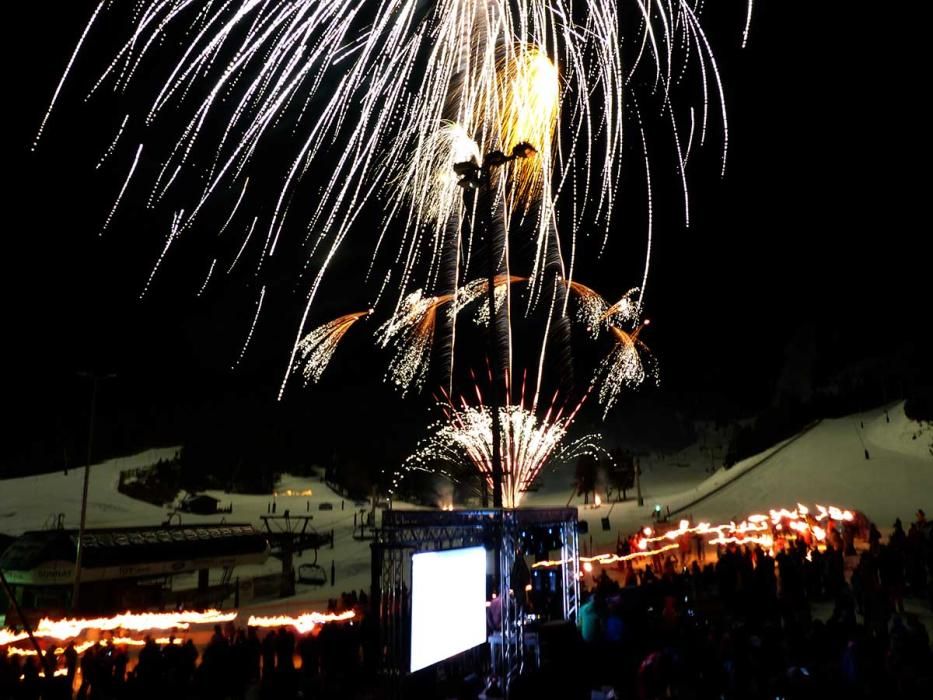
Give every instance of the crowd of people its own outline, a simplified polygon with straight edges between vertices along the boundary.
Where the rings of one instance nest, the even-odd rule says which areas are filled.
[[[611,687],[618,697],[658,700],[662,698],[772,699],[781,698],[933,698],[933,663],[928,630],[918,615],[904,610],[905,594],[927,605],[926,616],[933,608],[933,542],[925,535],[922,514],[906,534],[899,520],[885,544],[876,528],[847,581],[844,551],[829,545],[823,552],[810,550],[802,543],[787,546],[773,557],[760,547],[731,545],[721,550],[715,563],[680,567],[672,557],[659,566],[627,569],[616,579],[603,572],[593,579],[577,620],[581,640],[577,662],[588,687]],[[560,676],[545,667],[540,674],[551,688],[560,683]],[[539,697],[534,679],[529,679],[527,697]],[[567,686],[566,696],[588,697]]]
[[[185,699],[218,700],[317,698],[340,698],[347,689],[352,691],[372,675],[361,671],[373,671],[375,662],[368,645],[362,642],[372,623],[366,593],[349,592],[329,604],[329,612],[354,609],[356,615],[350,622],[321,625],[308,633],[298,634],[292,626],[264,629],[216,625],[208,643],[200,651],[190,637],[183,642],[171,636],[168,643],[159,644],[149,635],[136,655],[122,643],[98,642],[79,654],[71,641],[60,655],[53,655],[51,646],[46,656],[60,674],[46,684],[39,657],[0,652],[0,700],[123,700]]]
[[[618,571],[597,570],[584,576],[585,597],[568,644],[554,644],[540,628],[542,665],[529,661],[512,688],[512,698],[589,698],[597,687],[608,697],[660,700],[664,698],[738,700],[845,697],[849,700],[933,697],[933,663],[928,630],[916,613],[920,604],[933,611],[933,542],[921,514],[906,532],[899,520],[886,541],[873,525],[858,554],[847,553],[847,544],[811,549],[803,540],[786,542],[774,556],[762,547],[731,544],[721,548],[714,562],[684,561],[680,552],[640,568],[627,561]],[[353,609],[358,614],[351,622],[322,625],[303,635],[289,627],[263,629],[216,626],[209,642],[200,649],[192,642],[158,644],[149,637],[137,654],[116,643],[98,643],[79,654],[72,642],[57,656],[47,655],[60,674],[49,684],[40,676],[41,658],[0,653],[0,698],[16,700],[63,699],[98,700],[173,698],[221,699],[382,697],[377,669],[377,632],[366,594],[353,592],[331,602],[330,611]],[[453,696],[477,698],[476,687]]]

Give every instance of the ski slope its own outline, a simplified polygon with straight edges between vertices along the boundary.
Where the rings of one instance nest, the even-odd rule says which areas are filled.
[[[919,507],[933,514],[933,456],[929,451],[933,428],[908,420],[902,403],[842,418],[822,420],[797,435],[731,467],[708,474],[709,456],[696,446],[674,455],[652,455],[642,459],[644,506],[639,507],[630,491],[628,501],[596,507],[583,505],[581,496],[570,500],[589,523],[589,535],[582,540],[590,551],[613,551],[618,532],[629,533],[650,521],[655,503],[673,512],[673,517],[722,522],[776,507],[821,503],[859,509],[884,530],[889,529],[897,516],[908,522]],[[321,531],[335,530],[335,549],[321,549],[317,560],[329,574],[332,560],[335,565],[336,583],[319,587],[299,585],[295,598],[251,603],[244,610],[292,612],[322,608],[327,599],[347,590],[370,587],[370,542],[353,540],[354,503],[345,502],[319,479],[284,475],[276,486],[277,513],[313,514],[312,525]],[[80,511],[83,468],[57,473],[0,481],[0,532],[10,535],[51,526],[62,512],[65,527],[77,527]],[[174,457],[178,448],[161,448],[91,466],[87,527],[110,527],[159,524],[165,520],[169,510],[124,496],[117,489],[120,471],[146,466]],[[233,513],[225,516],[181,515],[183,523],[244,522],[262,528],[261,516],[266,514],[273,495],[247,495],[208,491],[224,504],[233,504]],[[542,474],[542,488],[526,495],[523,506],[566,506],[572,490],[573,464]],[[244,577],[280,572],[279,561],[270,558],[263,566],[240,567],[235,574]],[[313,561],[314,551],[296,558],[296,566]],[[601,530],[601,518],[610,517],[610,530]],[[332,504],[333,510],[318,510],[324,501]],[[193,581],[178,580],[180,587],[195,585]],[[287,491],[297,494],[310,490],[312,495],[282,495]],[[413,506],[396,502],[395,507],[409,508]]]
[[[575,498],[582,518],[588,521],[594,550],[605,551],[614,547],[618,532],[628,534],[651,520],[655,503],[672,512],[672,519],[687,518],[695,521],[728,522],[756,512],[767,512],[770,508],[793,507],[796,503],[834,505],[860,510],[884,532],[891,529],[896,518],[911,522],[918,508],[933,513],[933,454],[929,452],[933,427],[909,420],[900,403],[841,418],[821,420],[794,436],[731,467],[706,476],[696,463],[672,477],[671,469],[643,467],[644,506],[638,507],[631,492],[626,502],[597,507],[580,505],[582,498]],[[539,492],[526,498],[527,505],[546,505],[548,497]],[[601,518],[610,516],[610,531],[601,529]],[[572,467],[568,467],[565,482],[572,482]],[[682,488],[692,477],[694,484]],[[571,490],[566,490],[563,506]]]
[[[322,609],[327,600],[346,590],[368,588],[370,584],[370,542],[353,540],[354,503],[347,500],[341,510],[341,498],[318,479],[286,475],[277,483],[276,512],[281,515],[287,508],[294,515],[309,514],[313,515],[312,526],[321,531],[335,530],[335,549],[321,549],[317,560],[329,574],[331,561],[335,561],[336,585],[319,587],[298,585],[295,607],[305,609],[304,601],[315,601],[314,609]],[[79,522],[84,468],[78,468],[65,473],[60,472],[0,481],[0,533],[13,535],[54,526],[59,514],[63,514],[65,528],[77,528]],[[128,497],[117,490],[120,471],[150,466],[161,460],[173,459],[180,448],[170,447],[149,450],[127,457],[110,460],[91,466],[86,524],[88,528],[157,525],[165,521],[171,510]],[[221,491],[205,491],[221,501],[221,505],[233,504],[232,514],[204,516],[181,513],[182,524],[217,523],[223,518],[232,523],[249,523],[258,529],[264,529],[260,516],[266,514],[273,495],[227,494]],[[238,567],[235,574],[244,578],[282,571],[279,561],[270,557],[264,565]],[[195,574],[176,577],[176,587],[195,587]],[[314,562],[314,551],[296,557],[295,565]],[[311,496],[283,495],[288,489],[297,494],[311,490]],[[329,502],[334,510],[319,510],[320,503]],[[219,579],[221,571],[211,571]],[[277,601],[277,609],[285,609]]]

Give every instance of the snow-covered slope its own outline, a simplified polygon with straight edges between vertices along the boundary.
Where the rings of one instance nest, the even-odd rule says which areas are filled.
[[[918,507],[933,514],[933,458],[928,451],[930,428],[906,419],[902,403],[843,418],[823,420],[799,434],[728,469],[708,474],[709,456],[696,448],[674,455],[642,458],[644,507],[638,507],[631,492],[626,503],[583,506],[579,497],[575,498],[581,517],[589,521],[594,550],[613,549],[618,531],[628,533],[650,521],[654,503],[685,517],[719,522],[798,502],[831,504],[859,509],[885,529],[898,517],[910,519]],[[320,550],[318,561],[329,574],[331,561],[335,563],[337,585],[318,588],[300,585],[294,599],[253,604],[250,609],[291,611],[313,608],[344,590],[368,588],[370,581],[370,542],[353,540],[354,503],[345,502],[318,479],[285,475],[277,486],[277,513],[313,514],[316,529],[335,532],[335,548]],[[65,527],[78,526],[83,469],[68,472],[0,481],[0,532],[13,535],[51,523],[59,511],[65,513]],[[173,457],[177,448],[153,450],[92,466],[88,516],[88,527],[160,524],[166,517],[165,509],[132,499],[117,492],[119,472]],[[566,506],[574,467],[569,465],[558,471],[544,474],[542,489],[526,495],[525,506]],[[273,496],[211,493],[224,504],[233,503],[233,513],[225,516],[228,522],[247,522],[259,527]],[[238,569],[240,577],[279,571],[279,563],[271,558],[265,565]],[[184,523],[217,522],[221,516],[182,515]],[[295,564],[313,561],[314,553],[307,551]],[[611,529],[603,532],[600,520],[609,515]],[[334,510],[319,510],[322,502],[331,502]],[[283,495],[288,491],[299,494],[311,489],[311,495]]]
[[[918,449],[917,441],[911,439],[910,421],[903,414],[903,402],[886,409],[892,421],[887,423],[884,408],[848,417],[823,421],[742,477],[695,505],[695,509],[702,514],[726,518],[775,505],[792,504],[798,501],[828,503],[854,508],[864,513],[883,529],[890,528],[897,517],[910,521],[918,507],[930,512],[933,507],[933,456]]]
[[[619,529],[627,533],[650,520],[652,507],[657,503],[671,510],[677,517],[723,522],[774,507],[792,507],[795,503],[837,505],[861,510],[883,530],[889,529],[897,516],[909,522],[918,508],[933,513],[933,459],[923,438],[930,435],[930,428],[906,418],[901,403],[837,419],[825,419],[787,440],[726,470],[722,469],[705,479],[699,479],[693,487],[678,491],[664,488],[648,490],[643,508],[637,507],[632,499],[622,504],[580,508],[581,516],[590,521],[590,532],[594,534],[594,549],[612,544]],[[605,532],[600,529],[600,518],[610,514],[611,506],[611,531]]]
[[[76,528],[79,523],[84,471],[84,467],[70,470],[67,474],[60,472],[0,481],[0,532],[10,535],[17,535],[29,530],[43,529],[53,523],[59,513],[64,513],[64,527]],[[102,527],[147,524],[157,524],[165,518],[161,508],[121,495],[117,490],[119,472],[154,464],[161,459],[172,459],[178,451],[177,447],[151,449],[132,456],[109,460],[91,467],[90,474],[87,521],[88,527]]]
[[[318,479],[284,475],[277,486],[276,512],[281,515],[287,508],[294,515],[313,514],[312,525],[320,531],[335,531],[335,548],[320,550],[318,561],[329,574],[331,561],[335,561],[336,585],[320,587],[300,586],[295,603],[300,608],[305,600],[325,601],[345,590],[368,588],[370,581],[370,542],[353,540],[354,503],[346,500],[341,508],[342,498]],[[77,528],[79,521],[84,468],[69,471],[0,481],[0,533],[12,535],[53,526],[59,513],[63,513],[65,528]],[[148,450],[129,457],[110,460],[91,466],[87,519],[88,528],[145,525],[157,525],[166,520],[169,510],[128,497],[117,490],[120,471],[153,465],[160,460],[174,458],[179,447]],[[227,522],[246,523],[262,528],[260,516],[266,514],[273,495],[246,495],[207,491],[226,505],[232,502],[233,512],[225,515],[201,516],[185,513],[181,514],[183,524],[215,523],[224,518]],[[280,571],[280,562],[271,558],[263,565],[237,568],[237,576],[248,577]],[[313,562],[314,554],[313,550],[296,558],[296,565]],[[180,586],[194,585],[193,574],[189,583],[178,576]],[[319,510],[323,502],[331,503],[333,510]],[[297,495],[311,490],[311,495]]]

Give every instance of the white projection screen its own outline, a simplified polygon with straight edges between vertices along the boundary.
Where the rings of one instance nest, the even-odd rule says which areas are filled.
[[[412,556],[412,606],[410,671],[414,672],[478,645],[486,642],[486,610],[485,606],[486,572],[486,551],[481,546],[443,551],[419,553]]]

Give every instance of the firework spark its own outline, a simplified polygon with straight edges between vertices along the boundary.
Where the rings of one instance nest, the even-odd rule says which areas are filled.
[[[252,322],[239,354],[236,360],[233,364],[232,369],[236,369],[242,361],[245,356],[252,339],[257,324],[259,319],[265,297],[266,287],[263,285],[260,292]]]
[[[293,0],[285,4],[255,0],[155,0],[130,10],[131,34],[92,83],[91,94],[108,85],[121,93],[139,83],[149,106],[145,114],[129,116],[152,129],[172,130],[152,140],[172,143],[156,164],[149,205],[166,206],[186,213],[178,234],[217,214],[212,202],[227,191],[241,191],[224,227],[237,215],[251,168],[280,125],[293,128],[295,149],[274,179],[273,200],[264,208],[258,191],[243,206],[268,209],[259,266],[278,253],[293,202],[313,202],[308,218],[307,263],[318,250],[284,378],[288,378],[303,342],[310,309],[341,246],[369,205],[381,199],[385,216],[372,258],[387,250],[396,274],[396,309],[419,286],[432,288],[451,238],[440,234],[445,217],[465,222],[470,250],[476,216],[464,216],[462,200],[444,167],[452,159],[509,149],[518,141],[529,141],[539,155],[511,163],[497,186],[517,217],[510,225],[534,227],[530,280],[540,285],[549,250],[562,248],[554,223],[560,202],[569,202],[564,236],[575,251],[577,233],[585,219],[608,230],[622,173],[623,128],[641,125],[626,119],[622,104],[641,90],[667,121],[677,146],[676,163],[681,179],[692,148],[704,144],[715,99],[721,115],[724,168],[728,129],[718,66],[698,16],[701,5],[689,0],[585,0],[478,0],[398,1]],[[99,2],[78,41],[39,127],[36,144],[45,132],[84,41],[120,3]],[[325,168],[329,175],[312,196],[296,196],[303,174]],[[674,104],[696,114],[699,138],[682,138]],[[380,245],[395,221],[403,231],[397,245]],[[108,225],[141,156],[140,148],[104,228]],[[470,261],[453,273],[468,279]],[[163,75],[154,87],[140,76]],[[176,180],[195,185],[169,189]],[[455,290],[462,279],[451,279],[447,287]]]
[[[329,364],[340,341],[356,321],[369,315],[373,310],[368,310],[344,315],[317,328],[309,333],[301,340],[298,351],[301,362],[301,371],[306,385],[318,382]]]
[[[546,464],[568,461],[585,454],[601,454],[600,437],[594,433],[568,442],[567,434],[584,401],[570,407],[558,403],[556,396],[540,417],[535,406],[525,407],[523,402],[498,408],[501,428],[501,450],[503,470],[502,487],[503,507],[513,508],[518,506],[524,492],[528,490]],[[445,418],[431,427],[432,433],[403,464],[393,481],[393,490],[397,488],[407,472],[414,471],[438,473],[440,465],[452,465],[455,469],[474,469],[492,490],[493,486],[493,408],[483,404],[481,393],[476,389],[478,405],[469,405],[462,399],[458,407],[449,402],[444,406]]]
[[[442,122],[439,128],[428,130],[420,147],[412,151],[398,184],[401,194],[406,197],[411,207],[410,215],[417,221],[431,222],[441,227],[461,205],[462,193],[454,167],[456,163],[471,162],[478,164],[483,160],[478,146],[462,125],[451,122]]]
[[[639,386],[649,377],[657,381],[658,377],[657,367],[649,348],[637,337],[649,322],[647,321],[630,333],[616,326],[609,327],[615,343],[613,348],[603,360],[593,378],[592,385],[599,384],[598,397],[599,402],[604,408],[604,416],[615,405],[622,390]]]
[[[413,388],[420,390],[427,376],[436,328],[438,311],[448,303],[451,323],[461,310],[486,296],[489,284],[486,279],[478,279],[460,287],[456,293],[436,296],[425,296],[422,290],[415,290],[404,299],[397,313],[376,330],[377,345],[383,349],[391,345],[395,348],[385,378],[399,388],[403,395]],[[519,277],[500,275],[494,279],[496,304],[497,310],[504,303],[508,286],[525,280]],[[482,303],[478,308],[475,320],[483,325],[488,324],[488,306]]]
[[[523,142],[532,145],[536,152],[510,162],[508,175],[514,196],[512,210],[522,203],[528,204],[538,199],[550,171],[551,145],[557,121],[560,98],[558,70],[552,61],[540,47],[529,45],[508,59],[501,61],[497,72],[495,94],[490,102],[497,100],[500,126],[499,146],[506,154]],[[541,218],[547,224],[551,213],[546,209]]]
[[[135,155],[127,175],[102,227],[99,235],[103,235],[103,233],[109,226],[122,200],[123,196],[138,165],[143,148],[143,144],[139,144]]]
[[[404,299],[400,311],[377,330],[377,343],[382,349],[393,343],[397,350],[390,361],[386,377],[400,389],[403,395],[413,386],[420,389],[426,377],[433,343],[438,308],[452,299],[452,295],[436,296],[424,296],[420,289],[413,292]]]
[[[639,288],[634,288],[625,293],[620,300],[610,305],[603,296],[591,288],[576,281],[565,280],[565,285],[572,293],[577,302],[577,319],[594,339],[598,337],[601,329],[608,328],[613,325],[617,326],[630,325],[637,317]]]

